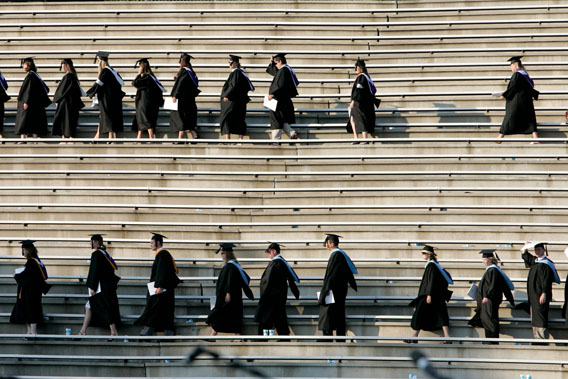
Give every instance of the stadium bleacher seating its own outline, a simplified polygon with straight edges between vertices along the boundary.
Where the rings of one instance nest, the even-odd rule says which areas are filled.
[[[559,0],[521,0],[511,3],[477,0],[390,1],[170,2],[3,2],[0,17],[0,69],[10,84],[5,128],[1,142],[0,235],[0,374],[39,377],[151,376],[247,377],[251,374],[234,368],[237,363],[277,377],[365,377],[398,378],[420,373],[409,356],[418,347],[429,356],[435,368],[448,377],[493,379],[531,374],[533,378],[561,379],[566,375],[568,335],[561,313],[568,260],[563,256],[568,228],[566,105],[568,6]],[[89,104],[82,112],[75,145],[59,145],[60,140],[44,136],[35,144],[18,145],[13,130],[17,91],[24,75],[19,66],[20,58],[34,55],[38,69],[53,93],[61,76],[59,61],[67,57],[74,59],[83,88],[88,88],[98,75],[92,60],[98,50],[111,51],[110,62],[125,79],[125,131],[114,144],[92,143],[99,113]],[[257,336],[253,316],[257,301],[245,300],[244,336],[220,335],[213,343],[205,320],[222,262],[215,254],[216,244],[226,241],[238,244],[236,254],[252,279],[252,291],[258,296],[259,279],[268,260],[263,252],[269,240],[284,243],[283,253],[301,277],[301,299],[289,298],[290,343]],[[551,346],[534,346],[528,314],[502,304],[500,345],[484,345],[483,330],[466,326],[476,303],[466,295],[471,286],[484,272],[477,251],[496,247],[516,287],[516,301],[526,300],[526,274],[518,249],[528,240],[546,240],[564,283],[554,286],[551,307]],[[155,144],[136,144],[129,126],[134,110],[134,61],[149,56],[156,75],[170,90],[181,51],[192,53],[202,92],[198,98],[200,138],[177,146],[168,130],[169,114],[161,112]],[[86,337],[65,336],[66,327],[79,332],[87,297],[85,283],[90,252],[87,234],[101,231],[120,268],[119,298],[124,325],[109,343],[106,329],[91,327]],[[359,267],[359,292],[348,292],[348,341],[336,343],[317,332],[317,296],[329,253],[320,245],[325,231],[344,235],[342,245]],[[133,322],[143,309],[152,256],[148,241],[152,230],[167,234],[166,246],[176,258],[184,282],[177,291],[175,336],[139,337]],[[453,298],[449,305],[452,345],[444,344],[438,333],[421,333],[417,345],[402,343],[411,335],[409,302],[416,295],[424,264],[418,252],[424,242],[438,247],[440,262],[454,275]],[[24,328],[8,323],[15,295],[14,269],[23,265],[18,240],[33,238],[47,267],[53,288],[44,298],[45,322],[38,337],[25,339]],[[504,101],[490,96],[505,89],[510,74],[506,59],[513,55],[525,55],[524,62],[542,94],[536,106],[540,145],[522,136],[507,137],[500,146],[494,143],[504,114]],[[268,113],[261,105],[271,79],[264,71],[271,54],[285,51],[301,82],[295,102],[300,140],[283,140],[281,146],[268,146]],[[219,145],[218,96],[229,71],[226,60],[229,53],[237,53],[256,87],[247,116],[249,128],[243,146]],[[355,58],[365,59],[382,101],[371,145],[353,145],[345,126]],[[222,355],[200,354],[190,367],[184,361],[199,346]]]

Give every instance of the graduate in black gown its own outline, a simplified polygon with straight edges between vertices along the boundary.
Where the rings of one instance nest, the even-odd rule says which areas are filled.
[[[287,294],[289,285],[291,291],[298,300],[300,296],[299,290],[296,285],[300,280],[292,268],[288,263],[280,254],[280,245],[277,243],[271,243],[265,251],[271,261],[263,273],[260,282],[260,298],[254,319],[259,323],[259,328],[258,333],[262,335],[264,329],[271,329],[275,326],[278,335],[289,335],[290,333],[287,321],[286,308]]]
[[[99,120],[100,120],[97,132],[94,138],[99,138],[102,133],[108,133],[108,138],[116,138],[116,133],[123,131],[123,117],[122,100],[125,94],[122,90],[123,80],[117,71],[110,67],[108,61],[109,53],[104,51],[99,51],[95,58],[95,64],[98,59],[98,79],[87,92],[88,98],[95,98],[100,110]]]
[[[1,72],[0,73],[0,138],[3,138],[2,134],[4,125],[5,111],[5,103],[10,100],[10,96],[7,95],[8,84],[5,78]]]
[[[18,97],[18,103],[15,128],[15,134],[19,134],[23,140],[31,134],[34,139],[41,135],[47,134],[48,130],[47,118],[45,108],[52,103],[48,96],[49,89],[41,77],[37,74],[37,70],[33,58],[29,57],[21,60],[21,65],[27,74],[20,89]]]
[[[247,126],[245,119],[246,117],[246,110],[247,104],[250,100],[248,92],[255,89],[247,75],[242,69],[239,61],[241,57],[234,55],[230,55],[229,65],[232,70],[228,78],[224,84],[220,97],[221,97],[220,126],[221,135],[225,135],[226,139],[230,139],[232,134],[236,134],[242,140],[246,132]]]
[[[506,113],[499,132],[499,138],[503,138],[505,135],[518,134],[532,134],[532,138],[538,138],[537,129],[537,124],[533,100],[537,100],[539,95],[538,91],[534,89],[534,83],[525,69],[521,61],[522,56],[517,56],[509,59],[511,70],[513,74],[510,80],[506,91],[502,93],[501,98],[506,99]]]
[[[91,237],[91,248],[94,249],[91,256],[88,277],[86,282],[90,296],[85,308],[85,318],[81,329],[78,335],[86,335],[89,325],[95,325],[108,326],[110,329],[110,335],[117,336],[117,326],[121,323],[117,291],[117,286],[120,279],[115,273],[117,269],[117,265],[111,255],[106,251],[106,247],[103,242],[103,238],[101,234],[93,234]]]
[[[349,256],[342,250],[338,246],[340,236],[333,234],[327,234],[323,244],[330,252],[330,258],[329,258],[321,290],[318,301],[319,307],[319,317],[318,328],[326,336],[333,335],[333,329],[338,337],[346,335],[346,314],[345,303],[349,285],[353,290],[357,291],[357,285],[354,276],[358,271]],[[329,302],[325,300],[331,294],[335,302]]]
[[[43,323],[42,295],[47,293],[51,286],[46,281],[48,277],[46,269],[38,256],[38,252],[34,245],[34,241],[26,240],[21,242],[22,246],[22,254],[27,260],[25,267],[23,271],[17,272],[14,277],[18,285],[17,290],[17,300],[10,317],[10,322],[18,324],[26,324],[27,328],[27,334],[37,334],[37,324]]]
[[[60,82],[55,92],[53,101],[57,106],[53,121],[52,135],[57,136],[62,136],[62,138],[73,138],[75,134],[79,119],[79,112],[85,105],[80,98],[85,95],[81,88],[77,73],[74,67],[73,62],[70,58],[66,58],[61,61],[60,70],[63,69],[66,73]]]
[[[136,62],[135,67],[139,67],[138,74],[131,84],[137,89],[135,102],[136,108],[136,114],[133,120],[132,126],[132,130],[137,131],[137,138],[142,138],[143,131],[147,131],[150,139],[155,138],[155,134],[160,108],[164,103],[163,94],[166,90],[161,83],[153,73],[149,62],[148,58],[142,58]]]
[[[375,107],[380,102],[375,97],[376,89],[374,84],[367,71],[365,60],[358,59],[355,65],[357,76],[354,82],[351,93],[351,101],[349,106],[350,112],[350,116],[348,124],[348,131],[353,133],[355,139],[357,139],[360,132],[363,138],[368,138],[374,132],[376,116],[375,113]],[[361,142],[361,144],[368,144],[368,142]]]
[[[144,312],[135,323],[135,325],[145,325],[139,335],[146,336],[152,335],[157,331],[163,331],[166,336],[171,336],[175,334],[174,317],[175,319],[175,299],[174,290],[181,281],[178,277],[179,272],[173,256],[167,250],[163,248],[163,239],[168,238],[158,233],[153,233],[151,241],[151,249],[156,252],[154,261],[151,272],[150,281],[153,285],[155,289],[154,294],[150,294],[147,290],[147,303]]]
[[[421,251],[423,259],[427,261],[417,297],[409,305],[415,307],[415,311],[412,317],[411,326],[414,331],[412,337],[418,337],[420,330],[433,331],[442,329],[445,337],[450,337],[449,332],[449,317],[446,304],[451,298],[452,292],[448,290],[448,285],[453,283],[451,276],[437,261],[437,256],[432,246],[425,245]],[[451,343],[448,340],[444,343]]]
[[[527,281],[527,290],[533,333],[535,339],[549,339],[548,322],[548,315],[550,302],[552,299],[552,283],[560,284],[560,279],[554,263],[547,256],[546,244],[541,242],[530,244],[532,243],[528,242],[521,250],[524,263],[529,270]],[[535,255],[530,254],[528,250],[534,248]]]
[[[270,110],[270,127],[272,131],[272,139],[281,139],[282,130],[292,139],[298,138],[297,134],[289,125],[295,123],[295,118],[294,107],[292,99],[298,95],[297,88],[299,82],[293,70],[287,63],[285,56],[286,54],[280,53],[271,57],[270,63],[266,71],[269,75],[274,76],[269,89],[268,100],[276,99],[278,103],[275,111]]]
[[[201,91],[198,89],[199,81],[197,76],[191,64],[192,56],[184,53],[179,58],[180,69],[174,78],[175,82],[171,91],[171,95],[174,103],[177,103],[177,111],[171,111],[170,116],[170,130],[177,133],[177,138],[183,138],[188,130],[191,134],[192,138],[196,139],[198,136],[196,131],[197,127],[197,108],[195,99]]]
[[[483,327],[484,329],[486,338],[499,338],[500,329],[499,320],[499,306],[502,302],[503,294],[512,306],[515,306],[513,295],[514,286],[510,279],[499,266],[499,258],[494,249],[487,249],[481,251],[483,263],[487,268],[479,284],[476,299],[477,304],[474,315],[468,324],[475,327]],[[497,344],[496,341],[491,343]]]
[[[238,262],[233,251],[234,244],[225,243],[220,246],[216,253],[220,252],[225,264],[219,275],[216,286],[216,300],[214,309],[209,314],[206,323],[212,327],[211,335],[214,336],[219,332],[241,334],[243,318],[243,304],[242,295],[243,291],[250,300],[254,299],[253,294],[249,287],[250,278]]]

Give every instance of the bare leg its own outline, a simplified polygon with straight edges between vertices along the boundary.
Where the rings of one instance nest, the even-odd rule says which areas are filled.
[[[275,130],[271,130],[272,139],[275,140],[280,140],[281,138],[282,133],[282,129],[273,129]]]
[[[449,338],[450,336],[449,331],[449,327],[447,326],[442,326],[443,334],[444,332],[444,337]]]
[[[217,334],[217,331],[216,331],[212,328],[211,334],[209,335],[214,336],[218,335]]]
[[[498,138],[504,138],[504,134],[501,134],[501,132],[498,136]],[[495,142],[498,144],[501,144],[501,142],[499,141]]]
[[[535,132],[532,132],[532,136],[534,139],[538,139],[538,135],[537,131],[533,131]],[[538,141],[534,141],[531,143],[535,144],[539,144],[539,142]]]
[[[90,308],[85,307],[85,315],[83,324],[78,334],[81,335],[86,335],[87,329],[91,321],[92,317],[92,313]]]
[[[185,136],[185,134],[183,130],[178,132],[178,137],[179,139],[183,139]]]
[[[142,130],[138,130],[137,133],[137,139],[141,139],[142,137],[143,132]]]
[[[351,115],[350,120],[350,122],[353,133],[354,139],[357,139],[358,137],[355,126],[354,118]]]
[[[99,123],[97,130],[97,131],[94,137],[92,138],[96,139],[100,138],[100,125]]]
[[[26,139],[27,137],[27,135],[26,134],[22,134],[20,135],[21,139]],[[24,144],[27,142],[23,142],[21,141],[16,144]]]
[[[197,139],[198,137],[197,132],[195,130],[191,130],[189,131],[191,135],[191,136],[193,139]]]
[[[417,331],[413,331],[413,335],[412,333],[411,337],[418,337],[420,330],[415,330]]]
[[[111,324],[109,325],[110,331],[110,335],[112,336],[116,336],[118,335],[117,331],[116,326],[115,324]]]
[[[34,324],[30,324],[30,334],[34,334],[33,335],[37,334],[37,323],[32,323]]]
[[[364,131],[362,133],[362,138],[365,139],[369,138],[369,136],[368,132]],[[361,144],[368,144],[368,142],[361,142]]]
[[[154,134],[154,129],[148,129],[148,133],[149,139],[155,139],[156,137],[155,132]],[[149,144],[153,142],[147,142]]]

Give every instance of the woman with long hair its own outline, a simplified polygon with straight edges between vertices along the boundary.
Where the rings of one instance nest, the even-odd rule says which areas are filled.
[[[143,131],[147,131],[149,138],[155,138],[155,133],[159,112],[159,108],[164,104],[163,93],[166,91],[160,82],[153,74],[148,58],[142,58],[136,62],[135,67],[139,67],[138,74],[131,84],[137,89],[135,102],[136,108],[136,114],[133,120],[132,126],[132,130],[137,132],[137,138],[142,138]]]
[[[48,130],[47,118],[45,108],[52,103],[48,96],[49,89],[43,80],[37,73],[37,68],[32,56],[21,60],[21,66],[27,74],[20,89],[18,97],[18,105],[16,118],[15,133],[20,135],[23,140],[30,135],[35,139],[38,135],[47,134]],[[25,142],[19,142],[20,145]]]
[[[98,78],[91,88],[87,91],[87,95],[91,98],[96,97],[95,103],[98,103],[100,110],[100,121],[95,138],[99,138],[101,133],[108,133],[108,138],[116,138],[116,133],[123,131],[123,119],[122,100],[125,94],[122,90],[122,86],[124,82],[119,73],[110,66],[108,60],[109,52],[99,51],[95,58],[95,62],[98,62]]]
[[[418,337],[420,330],[433,331],[442,329],[445,337],[449,339],[449,318],[446,304],[450,299],[452,292],[448,290],[448,285],[453,283],[451,276],[437,261],[437,256],[432,246],[425,245],[421,252],[424,260],[427,261],[417,297],[410,304],[410,306],[415,306],[415,311],[412,317],[411,326],[414,331],[412,337]],[[449,340],[443,343],[451,343]]]
[[[374,132],[376,118],[375,111],[375,105],[380,101],[375,98],[376,89],[374,84],[367,71],[365,60],[357,59],[355,66],[357,75],[352,88],[351,97],[351,101],[349,105],[350,112],[349,121],[347,126],[347,130],[352,131],[355,139],[357,139],[360,132],[365,140]],[[362,142],[363,145],[369,142]]]
[[[183,138],[188,130],[193,139],[198,138],[196,130],[197,126],[197,108],[195,98],[201,92],[198,88],[199,82],[198,78],[191,64],[192,55],[186,54],[182,54],[179,60],[180,68],[177,74],[174,78],[175,82],[171,92],[173,102],[177,104],[177,110],[172,110],[170,114],[170,130],[177,133],[177,138]]]
[[[211,335],[214,336],[219,332],[241,334],[243,315],[243,306],[242,295],[243,291],[248,298],[252,300],[255,299],[249,287],[250,278],[238,262],[233,251],[234,244],[221,244],[217,252],[221,252],[221,256],[225,264],[219,275],[216,287],[216,300],[215,307],[209,314],[206,323],[211,326],[212,330]]]
[[[22,247],[22,254],[27,260],[23,270],[17,269],[14,277],[18,285],[17,290],[17,300],[10,317],[10,322],[17,324],[26,324],[27,328],[27,334],[33,335],[37,334],[37,325],[43,322],[42,295],[47,293],[51,287],[46,281],[48,277],[47,272],[45,267],[39,258],[37,249],[34,245],[35,241],[27,240],[21,241]]]
[[[80,109],[85,106],[81,99],[84,93],[80,86],[80,83],[73,62],[70,58],[66,58],[61,61],[60,70],[63,69],[65,73],[55,92],[53,101],[56,103],[57,107],[54,117],[52,131],[52,135],[56,136],[60,135],[63,138],[73,138],[78,124]]]

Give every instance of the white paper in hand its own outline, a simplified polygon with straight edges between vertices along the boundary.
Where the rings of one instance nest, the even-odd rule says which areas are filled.
[[[213,310],[215,308],[216,300],[216,296],[211,296],[210,299],[210,310]]]
[[[335,302],[334,296],[332,291],[331,289],[328,293],[328,294],[324,299],[324,303],[325,305],[334,304]],[[318,300],[319,298],[321,293],[319,290],[317,293]]]
[[[25,270],[25,267],[20,267],[22,268],[16,268],[15,270],[15,274],[19,274]]]
[[[495,92],[490,95],[493,97],[494,97],[498,98],[502,96],[502,92]]]
[[[155,290],[156,292],[155,282],[149,282],[147,285],[150,296],[156,295]],[[166,289],[162,289],[162,292],[166,292]]]
[[[174,104],[172,97],[166,97],[164,100],[164,102],[163,109],[177,111],[178,109],[178,105],[177,100]]]
[[[263,106],[273,111],[276,111],[277,105],[277,100],[273,98],[274,99],[269,100],[267,94],[264,98]]]

